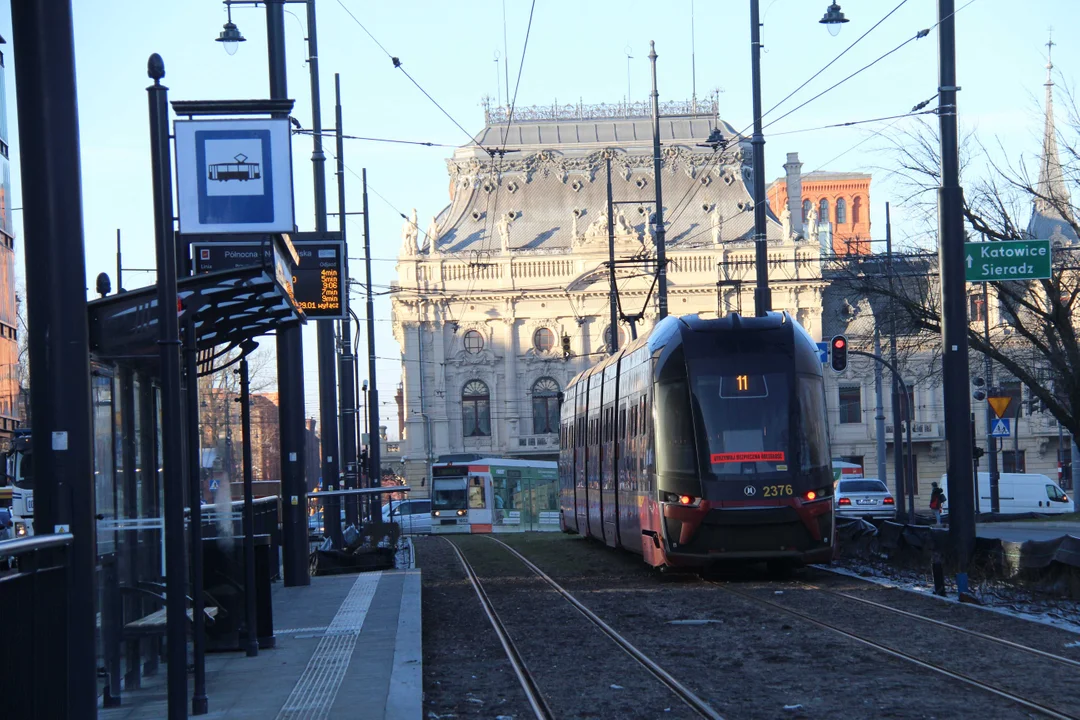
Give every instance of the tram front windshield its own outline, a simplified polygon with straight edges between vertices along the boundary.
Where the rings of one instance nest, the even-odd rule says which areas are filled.
[[[452,510],[465,509],[467,505],[467,492],[466,477],[437,477],[433,479],[432,510]]]
[[[700,455],[704,468],[717,475],[740,475],[783,471],[790,462],[790,385],[787,372],[718,372],[714,364],[703,362],[691,363],[691,387],[695,418],[701,427],[699,431],[704,440]]]
[[[34,486],[33,481],[33,476],[32,453],[16,453],[15,459],[14,482],[16,487],[26,490],[32,490]]]

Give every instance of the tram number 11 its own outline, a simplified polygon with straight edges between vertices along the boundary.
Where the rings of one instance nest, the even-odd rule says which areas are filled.
[[[739,392],[744,392],[749,390],[749,377],[746,375],[738,375],[736,379],[737,379],[737,388]]]

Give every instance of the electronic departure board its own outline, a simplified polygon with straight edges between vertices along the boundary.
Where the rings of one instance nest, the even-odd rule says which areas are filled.
[[[292,244],[299,258],[292,280],[293,299],[308,318],[319,319],[343,319],[347,318],[345,256],[344,243],[339,240],[293,240]],[[254,242],[207,242],[191,244],[196,273],[214,272],[261,264],[274,267],[271,245]]]
[[[344,243],[340,241],[301,241],[293,240],[293,244],[299,257],[296,273],[294,277],[294,296],[298,305],[308,317],[318,319],[347,319],[345,295],[347,281],[345,269]]]

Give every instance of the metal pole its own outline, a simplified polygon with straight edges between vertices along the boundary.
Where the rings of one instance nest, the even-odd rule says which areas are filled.
[[[95,597],[96,540],[91,401],[78,118],[71,2],[29,0],[11,4],[19,124],[25,236],[34,240],[25,244],[31,378],[32,436],[36,489],[35,533],[71,532],[74,537],[69,550],[67,617],[57,618],[48,637],[34,638],[43,646],[66,647],[66,666],[57,668],[57,692],[67,694],[67,717],[78,720],[96,717],[95,608],[88,599]]]
[[[887,480],[886,458],[885,417],[883,407],[883,381],[881,365],[875,362],[874,371],[875,403],[875,423],[878,476],[883,481]],[[881,353],[880,331],[875,324],[874,343],[874,354],[880,357]]]
[[[307,489],[305,457],[306,434],[303,365],[303,335],[299,325],[276,330],[278,384],[279,388],[279,422],[281,441],[282,482],[285,505],[283,513],[283,578],[285,587],[310,585],[307,510]],[[271,99],[287,99],[284,33],[284,0],[266,0],[270,95]]]
[[[609,318],[611,338],[609,345],[609,352],[612,356],[617,352],[619,343],[618,336],[617,291],[615,267],[614,223],[611,172],[611,159],[608,155],[606,162],[607,179],[606,188],[608,235],[609,271]]]
[[[939,249],[942,296],[943,363],[946,449],[950,513],[949,532],[958,560],[957,586],[960,594],[968,591],[967,571],[975,540],[972,486],[969,475],[972,467],[968,421],[970,412],[966,293],[963,244],[964,232],[962,208],[963,196],[959,181],[955,46],[955,0],[939,0],[939,119],[941,150],[942,185],[939,191]]]
[[[168,716],[171,720],[187,717],[186,636],[187,632],[185,532],[184,523],[183,451],[182,442],[179,339],[175,242],[173,222],[169,112],[167,88],[159,82],[166,75],[162,58],[155,52],[148,61],[148,75],[155,82],[148,90],[156,248],[158,321],[161,381],[162,453],[161,459],[164,494],[166,613]]]
[[[122,277],[122,260],[121,237],[121,230],[117,227],[116,236],[116,253],[117,275],[117,283],[116,285],[118,293],[124,292]]]
[[[246,653],[248,657],[258,656],[256,609],[256,585],[254,538],[253,486],[252,465],[250,408],[250,383],[248,362],[245,356],[239,363],[241,419],[243,442],[243,484],[244,494],[243,517],[243,544],[245,579],[244,584],[245,599]]]
[[[915,517],[915,490],[917,479],[915,475],[915,468],[913,457],[912,429],[914,412],[914,390],[909,391],[905,384],[904,395],[904,402],[906,421],[905,433],[906,437],[906,458],[905,469],[909,515],[913,518]]]
[[[988,467],[990,479],[990,487],[991,513],[1000,513],[999,475],[997,441],[992,432],[993,421],[996,416],[988,401],[985,408]],[[984,339],[988,346],[990,341],[989,318],[988,285],[984,283],[983,289]],[[993,374],[993,364],[990,354],[984,355],[986,391],[989,398],[992,393],[992,389],[994,385]],[[980,493],[978,481],[976,479],[976,504]]]
[[[362,199],[365,267],[366,273],[366,299],[368,359],[369,390],[368,403],[368,411],[370,420],[369,441],[369,482],[371,487],[379,487],[381,483],[381,438],[379,434],[379,406],[377,381],[372,279],[368,197],[365,167],[362,171],[362,182],[363,188]],[[423,377],[423,366],[419,372]]]
[[[337,401],[336,348],[333,320],[318,320],[317,325],[318,365],[321,435],[321,465],[324,490],[338,490],[340,467]],[[325,171],[325,156],[322,149],[321,101],[319,76],[315,6],[314,0],[307,0],[308,48],[311,90],[313,151],[312,156],[316,233],[327,233],[327,217]],[[324,509],[324,523],[327,534],[337,548],[342,548],[341,506],[339,497],[332,497],[326,501]]]
[[[187,461],[188,459],[191,553],[192,631],[194,675],[194,689],[192,699],[192,715],[202,715],[208,712],[205,675],[205,626],[203,590],[202,518],[201,513],[202,497],[199,405],[197,351],[197,341],[193,316],[185,322],[186,345],[184,353],[185,357],[187,416]]]
[[[351,489],[358,488],[356,427],[357,423],[355,389],[356,357],[352,352],[351,321],[348,316],[350,299],[347,291],[344,295],[344,307],[345,317],[340,321],[341,343],[339,362],[342,455],[345,465],[345,487]],[[336,173],[337,177],[339,224],[342,241],[346,240],[345,186],[340,75],[335,72]],[[346,503],[346,521],[349,525],[358,523],[358,504],[356,496],[351,496]],[[348,255],[346,243],[345,257],[346,277],[339,280],[348,288]]]
[[[752,69],[753,121],[754,128],[751,142],[753,149],[753,182],[755,261],[756,275],[755,298],[755,315],[764,317],[771,309],[771,293],[768,282],[767,223],[767,207],[765,189],[764,141],[762,123],[760,52],[761,48],[759,13],[759,0],[751,0],[751,35]]]
[[[915,522],[914,514],[908,515],[906,499],[908,494],[906,486],[902,438],[900,387],[898,376],[893,374],[891,402],[894,424],[893,432],[894,454],[894,475],[897,507],[900,518]],[[887,201],[885,205],[886,217],[886,266],[889,284],[890,352],[890,359],[893,365],[897,367],[896,313],[894,307],[891,224],[890,217],[890,205]]]
[[[668,314],[666,251],[666,233],[663,216],[662,184],[661,175],[662,164],[660,136],[660,121],[656,69],[657,56],[654,41],[650,41],[650,59],[652,71],[652,93],[653,147],[654,155],[653,159],[656,207],[656,230],[655,235],[658,279],[657,288],[658,319],[663,320]]]
[[[1080,447],[1078,447],[1075,436],[1071,436],[1071,476],[1073,480],[1071,493],[1073,498],[1074,512],[1080,512],[1080,495],[1077,491],[1080,486],[1076,481],[1076,477],[1077,468],[1080,468]]]

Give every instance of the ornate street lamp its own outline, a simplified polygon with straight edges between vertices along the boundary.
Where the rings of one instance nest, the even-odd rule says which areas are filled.
[[[819,23],[826,25],[829,32],[832,36],[837,36],[842,28],[842,24],[849,22],[841,10],[840,5],[833,1],[829,6]]]
[[[223,29],[215,41],[223,43],[224,50],[230,55],[235,54],[238,48],[238,43],[246,41],[246,39],[231,20],[231,4],[226,4],[228,16],[227,22],[224,24]]]

